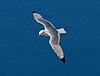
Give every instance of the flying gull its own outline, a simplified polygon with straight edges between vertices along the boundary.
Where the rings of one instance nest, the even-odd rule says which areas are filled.
[[[60,34],[65,33],[67,32],[63,29],[65,28],[57,29],[55,28],[52,23],[51,23],[43,18],[42,17],[41,15],[34,11],[32,12],[33,14],[33,16],[36,21],[44,26],[45,29],[40,31],[39,33],[39,37],[40,35],[43,36],[50,36],[50,38],[49,42],[52,48],[57,55],[64,64],[65,62],[65,56],[63,51],[59,43],[60,41]]]

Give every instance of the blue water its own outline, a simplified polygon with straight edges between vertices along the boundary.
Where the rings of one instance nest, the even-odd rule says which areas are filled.
[[[0,76],[100,76],[100,1],[98,0],[40,0],[3,0],[1,1],[0,2]],[[34,10],[38,12],[46,19],[53,23],[56,28],[59,28],[64,27],[67,32],[67,34],[65,34],[61,35],[61,43],[60,43],[64,51],[66,58],[66,62],[67,63],[63,64],[52,50],[48,42],[49,38],[50,37],[38,37],[38,33],[42,28],[43,30],[43,26],[39,24],[34,20],[32,16],[32,11]]]

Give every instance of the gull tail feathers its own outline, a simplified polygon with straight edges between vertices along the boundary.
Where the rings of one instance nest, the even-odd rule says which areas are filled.
[[[67,32],[63,29],[65,28],[60,28],[62,29],[57,29],[57,30],[59,33],[60,34],[66,33]]]

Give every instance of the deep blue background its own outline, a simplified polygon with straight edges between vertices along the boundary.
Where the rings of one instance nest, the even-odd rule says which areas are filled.
[[[0,2],[0,76],[100,76],[100,1],[98,0],[40,0],[3,0],[1,1]],[[64,27],[67,32],[67,34],[65,34],[61,35],[61,43],[60,43],[65,53],[66,58],[66,62],[67,63],[63,64],[52,50],[48,42],[49,38],[50,37],[38,37],[38,33],[43,27],[34,20],[32,16],[32,11],[34,10],[38,12],[46,19],[50,21],[54,24],[55,27],[59,28]]]

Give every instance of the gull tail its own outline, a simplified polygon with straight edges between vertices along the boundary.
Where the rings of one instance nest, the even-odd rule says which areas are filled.
[[[60,28],[62,29],[57,29],[57,30],[59,33],[60,34],[66,33],[67,32],[63,29],[65,28]]]

